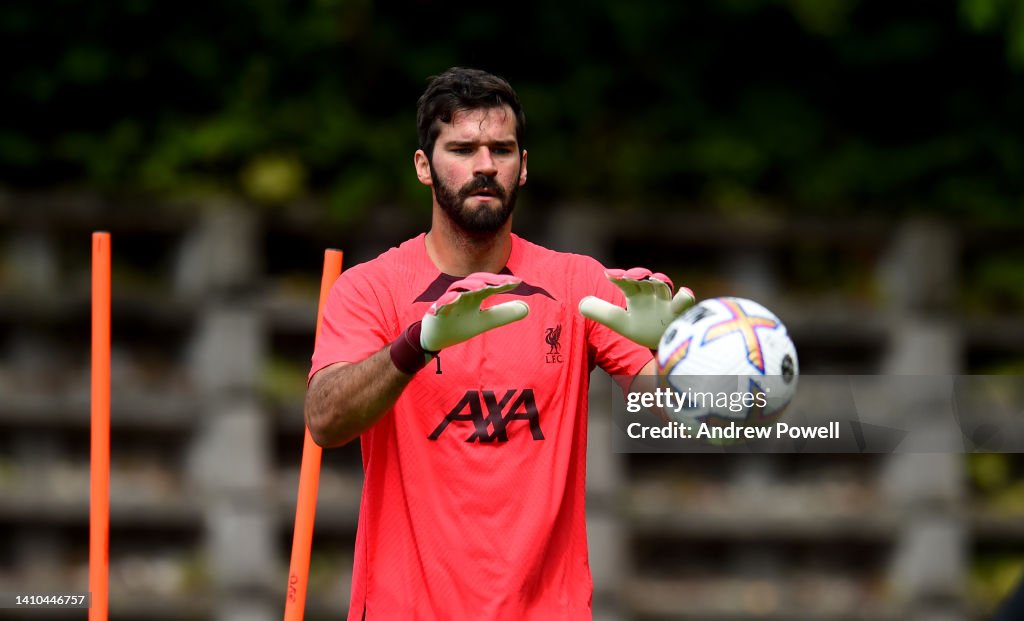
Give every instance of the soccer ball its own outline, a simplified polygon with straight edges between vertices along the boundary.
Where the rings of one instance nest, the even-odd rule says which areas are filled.
[[[665,411],[675,421],[689,425],[704,423],[719,426],[768,424],[778,419],[795,394],[798,376],[797,352],[786,328],[777,316],[758,303],[742,298],[722,297],[702,301],[673,321],[662,336],[657,357],[660,387],[674,391],[676,403]]]

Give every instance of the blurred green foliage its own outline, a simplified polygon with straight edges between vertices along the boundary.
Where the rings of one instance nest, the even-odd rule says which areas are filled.
[[[1018,516],[1024,513],[1024,481],[1020,480],[1018,462],[1009,454],[985,453],[969,454],[966,462],[969,479],[975,498],[976,505],[984,510],[999,516],[1013,515]]]
[[[968,589],[971,600],[985,614],[990,614],[1010,593],[1024,574],[1024,559],[1018,554],[1005,553],[997,554],[980,555],[973,560],[969,576]]]
[[[273,357],[263,366],[260,384],[265,397],[276,402],[301,402],[305,394],[305,387],[309,369],[306,364],[298,364],[291,360],[279,357]]]
[[[946,3],[845,0],[732,0],[717,2],[514,3],[492,13],[463,10],[445,2],[423,0],[396,8],[366,0],[225,0],[199,4],[125,0],[96,3],[50,0],[0,4],[4,108],[0,129],[0,183],[17,188],[84,186],[108,192],[237,193],[274,205],[312,193],[326,200],[336,215],[348,218],[381,201],[422,202],[424,194],[411,173],[415,104],[427,77],[455,64],[478,66],[508,77],[525,101],[533,200],[596,197],[626,205],[677,205],[688,201],[729,211],[755,204],[783,210],[847,213],[866,210],[928,211],[993,218],[1011,217],[1024,208],[1024,84],[1024,0],[962,0]]]
[[[1000,256],[986,257],[969,270],[965,279],[962,294],[965,309],[972,312],[1000,312],[1007,313],[1020,312],[1024,307],[1024,252],[1019,251],[1015,254],[1006,253]]]

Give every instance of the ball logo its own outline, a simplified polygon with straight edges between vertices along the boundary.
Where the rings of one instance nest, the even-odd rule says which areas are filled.
[[[792,356],[786,354],[781,363],[782,377],[785,383],[788,384],[792,382],[795,376],[794,362]]]
[[[698,306],[693,308],[684,315],[685,319],[692,324],[696,324],[705,318],[714,314],[714,312],[706,307],[702,306]]]
[[[672,341],[675,337],[677,333],[677,329],[674,327],[670,327],[663,337],[663,342],[668,343]]]

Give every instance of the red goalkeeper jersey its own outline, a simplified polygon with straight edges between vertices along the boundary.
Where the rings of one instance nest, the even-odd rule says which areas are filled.
[[[514,236],[506,271],[523,280],[515,290],[487,299],[485,306],[522,298],[531,308],[526,319],[487,332],[440,352],[440,367],[433,361],[415,376],[392,409],[360,437],[365,479],[359,515],[349,620],[475,619],[591,619],[592,580],[589,569],[584,506],[589,372],[597,365],[614,375],[634,376],[651,358],[650,351],[579,315],[578,302],[589,294],[623,305],[623,294],[604,277],[602,265],[588,257],[551,251]],[[456,278],[440,273],[428,257],[423,234],[343,273],[329,295],[310,375],[335,361],[359,362],[394,340],[406,326],[418,320]]]

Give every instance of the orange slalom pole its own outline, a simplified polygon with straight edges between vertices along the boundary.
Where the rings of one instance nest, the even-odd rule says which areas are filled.
[[[284,617],[284,621],[302,621],[304,614],[309,575],[310,559],[322,455],[322,450],[312,439],[310,432],[306,427],[300,470],[298,495]],[[343,252],[329,248],[325,253],[316,326],[316,339],[320,336],[325,303],[332,286],[342,270]]]
[[[108,617],[109,539],[110,435],[110,360],[111,270],[111,237],[109,232],[94,232],[92,238],[91,420],[90,518],[89,591],[91,595],[91,606],[89,610],[89,621],[106,621]]]

